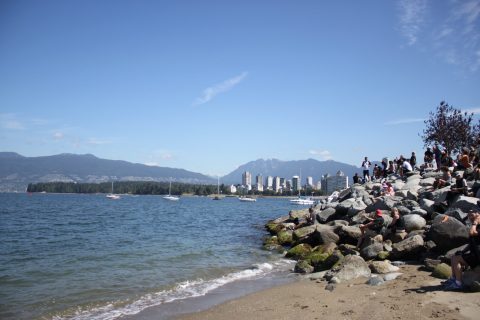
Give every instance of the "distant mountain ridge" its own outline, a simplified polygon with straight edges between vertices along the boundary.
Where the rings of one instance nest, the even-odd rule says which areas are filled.
[[[164,167],[158,167],[118,160],[101,159],[91,154],[80,155],[76,154],[61,154],[49,156],[33,157],[26,157],[14,152],[0,152],[0,192],[24,192],[29,183],[44,182],[58,182],[97,183],[109,181],[167,181],[171,178],[178,182],[200,184],[217,184],[216,179],[202,174],[180,169]],[[340,169],[350,180],[357,171],[361,176],[361,169],[355,166],[331,160],[323,161],[312,159],[292,161],[283,161],[275,159],[259,159],[247,163],[221,178],[221,183],[228,184],[242,184],[242,172],[249,171],[252,175],[252,183],[255,183],[255,175],[262,174],[264,181],[267,176],[277,176],[290,179],[295,175],[301,175],[302,183],[306,182],[306,177],[311,176],[316,183],[325,174],[335,175]]]
[[[255,176],[258,174],[262,174],[264,181],[267,176],[277,176],[290,179],[295,175],[300,175],[301,173],[302,184],[305,183],[306,177],[311,176],[315,182],[320,180],[322,175],[328,174],[331,175],[335,175],[339,170],[349,177],[350,183],[354,174],[357,173],[361,175],[361,169],[355,166],[331,160],[324,161],[320,161],[313,159],[290,161],[283,161],[276,159],[257,159],[259,160],[249,162],[241,166],[232,172],[222,178],[222,182],[225,183],[239,184],[242,180],[242,173],[246,171],[250,172],[252,175],[252,183],[255,183]]]
[[[60,181],[66,182],[93,183],[104,182],[113,180],[128,181],[166,181],[171,178],[175,181],[187,183],[216,184],[216,180],[205,175],[181,169],[151,166],[119,160],[110,160],[98,158],[91,154],[80,155],[74,154],[62,154],[38,157],[26,157],[14,152],[0,152],[0,192],[25,192],[28,183]]]

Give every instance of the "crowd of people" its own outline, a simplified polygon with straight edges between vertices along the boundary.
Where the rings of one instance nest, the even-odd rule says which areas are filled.
[[[480,198],[480,183],[476,183],[480,178],[480,140],[475,147],[464,147],[455,158],[451,157],[449,152],[437,143],[432,147],[428,147],[424,154],[424,163],[418,166],[415,151],[408,160],[402,155],[392,160],[383,157],[381,165],[375,164],[372,168],[372,163],[365,157],[361,165],[364,177],[360,177],[357,172],[353,178],[354,183],[365,183],[371,181],[382,183],[381,188],[378,192],[378,196],[393,196],[395,192],[392,184],[385,179],[392,174],[405,178],[414,173],[422,173],[426,171],[436,171],[441,172],[441,176],[436,179],[433,185],[433,190],[441,188],[449,187],[444,205],[448,208],[460,194]],[[462,251],[456,253],[451,260],[452,277],[443,283],[445,290],[457,290],[462,289],[462,271],[466,268],[474,268],[480,264],[480,199],[477,203],[477,210],[472,210],[468,215],[468,228],[470,239],[469,245]],[[387,238],[395,242],[401,241],[407,236],[404,219],[400,214],[397,208],[391,210],[392,223],[386,224],[381,210],[377,210],[373,216],[366,216],[366,223],[359,225],[362,235],[358,241],[357,247],[360,248],[366,237],[380,237]],[[472,182],[469,187],[468,181]]]

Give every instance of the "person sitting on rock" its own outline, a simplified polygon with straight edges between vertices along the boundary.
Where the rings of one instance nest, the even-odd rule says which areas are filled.
[[[450,186],[452,182],[452,177],[449,168],[445,166],[441,167],[442,176],[436,179],[433,185],[434,190],[435,189],[439,189],[448,186]]]
[[[358,240],[357,244],[357,248],[361,248],[361,246],[366,236],[372,238],[377,236],[381,234],[384,223],[384,219],[382,215],[382,211],[378,208],[375,213],[375,217],[373,218],[366,216],[366,217],[369,221],[368,223],[360,225],[361,235],[361,236]]]
[[[469,195],[468,190],[468,186],[466,180],[465,180],[460,172],[455,173],[455,183],[452,187],[451,185],[450,191],[447,192],[446,198],[446,202],[447,206],[450,206],[455,198],[459,195]]]
[[[388,165],[387,172],[388,175],[395,173],[396,169],[395,164],[393,160],[390,160]]]
[[[474,268],[480,264],[480,212],[469,212],[468,218],[471,223],[469,230],[469,244],[465,249],[456,253],[451,259],[452,277],[445,282],[444,283],[444,289],[449,290],[459,290],[463,288],[462,275],[463,269],[467,267]]]
[[[468,170],[472,168],[472,164],[470,162],[469,152],[468,148],[464,148],[462,149],[462,153],[463,154],[459,155],[458,160],[457,170]]]
[[[393,187],[391,183],[392,182],[386,182],[386,189],[385,187],[383,195],[388,196],[394,196],[395,194],[395,192]]]
[[[360,176],[359,178],[358,173],[355,173],[354,177],[353,175],[353,180],[354,184],[356,184],[360,183]]]
[[[402,164],[402,168],[401,175],[402,177],[409,174],[409,173],[413,172],[413,168],[409,161],[406,159],[405,158]],[[403,159],[403,156],[402,157]]]
[[[311,206],[309,209],[309,213],[306,218],[307,225],[311,225],[315,224],[316,218],[316,213],[315,215],[314,210]]]
[[[392,220],[392,221],[388,227],[388,230],[390,235],[390,239],[395,243],[403,240],[406,238],[407,234],[405,226],[405,222],[404,217],[400,215],[398,208],[394,207],[391,212]]]

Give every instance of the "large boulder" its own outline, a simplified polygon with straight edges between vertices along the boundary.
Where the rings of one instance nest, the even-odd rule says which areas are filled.
[[[427,199],[423,198],[424,199],[420,199],[420,205],[421,209],[425,210],[428,214],[430,214],[434,213],[434,205],[436,203],[432,200]]]
[[[360,252],[361,255],[364,259],[369,260],[376,258],[381,251],[383,251],[383,245],[381,242],[373,241],[372,242],[363,247],[362,248]]]
[[[349,281],[361,277],[370,277],[371,271],[367,264],[362,257],[354,255],[347,255],[336,265],[332,269],[326,273],[325,278],[329,281],[334,278],[338,282]]]
[[[294,270],[295,273],[299,273],[304,274],[311,273],[314,271],[314,267],[311,265],[310,265],[308,261],[304,260],[301,260],[296,263]]]
[[[420,186],[424,187],[429,186],[433,186],[434,183],[436,179],[433,177],[428,177],[430,178],[425,178],[421,180],[419,184],[420,184]]]
[[[363,211],[367,208],[367,205],[361,200],[356,200],[348,210],[347,213],[348,216],[351,217]]]
[[[316,225],[316,227],[314,231],[311,235],[309,241],[311,243],[314,245],[324,244],[331,243],[338,243],[340,238],[339,237],[333,230],[333,227],[322,225]]]
[[[385,261],[372,261],[368,264],[372,272],[378,274],[385,274],[393,272],[397,272],[400,268],[396,266],[394,266],[387,260],[383,260]]]
[[[295,230],[292,235],[292,238],[295,243],[305,242],[311,235],[315,230],[316,229],[316,225],[311,225],[309,226],[303,227]]]
[[[467,218],[468,217],[468,213],[463,211],[459,208],[455,208],[451,207],[445,212],[445,215],[447,215],[451,217],[453,217],[459,221],[465,221]]]
[[[293,241],[292,236],[293,235],[293,231],[289,230],[282,230],[277,234],[278,242],[279,244],[284,245],[291,245]]]
[[[427,234],[427,238],[435,242],[436,246],[436,250],[440,252],[445,252],[449,250],[460,246],[468,242],[469,235],[466,227],[463,223],[452,217],[440,214],[436,216],[433,220],[430,230]]]
[[[405,259],[418,258],[418,253],[424,249],[424,241],[422,237],[416,234],[415,236],[407,238],[404,240],[399,242],[392,245],[392,251],[389,256],[393,259]]]
[[[431,192],[432,200],[437,204],[445,201],[447,196],[447,194],[450,190],[450,186],[439,189],[435,190],[436,191]]]
[[[460,209],[464,212],[468,212],[467,213],[471,210],[473,210],[477,211],[478,209],[477,203],[480,199],[476,198],[477,197],[460,196],[451,206],[449,209]]]
[[[356,244],[358,240],[361,236],[361,231],[359,227],[357,226],[343,226],[338,229],[337,230],[337,234],[338,234],[340,238],[342,243],[355,244]]]
[[[302,243],[294,247],[287,251],[286,256],[287,258],[291,258],[296,260],[305,259],[311,253],[312,249],[310,245]]]
[[[349,209],[354,205],[356,200],[352,198],[348,199],[347,199],[339,203],[336,207],[336,212],[341,216],[347,215]]]
[[[308,208],[304,208],[306,209],[292,210],[289,213],[290,220],[291,219],[300,218],[298,219],[306,218],[309,214]]]
[[[401,201],[402,199],[401,197],[391,196],[386,196],[384,197],[379,197],[375,199],[375,202],[370,205],[366,207],[366,212],[373,212],[377,210],[377,209],[384,210],[390,210],[394,207],[396,206],[397,202]]]
[[[317,220],[321,223],[325,223],[331,220],[333,220],[336,214],[336,209],[332,207],[329,207],[321,211],[317,214]]]
[[[415,230],[420,230],[424,228],[426,224],[426,220],[424,218],[417,214],[409,214],[402,217],[404,218],[406,231],[409,232]]]

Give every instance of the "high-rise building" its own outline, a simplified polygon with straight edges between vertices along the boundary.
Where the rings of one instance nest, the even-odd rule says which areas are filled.
[[[334,176],[330,176],[327,174],[322,177],[322,189],[325,193],[329,195],[335,191],[339,191],[349,187],[348,182],[348,176],[344,176],[346,175],[341,171],[338,171],[336,175]]]
[[[292,177],[292,189],[293,191],[297,191],[301,190],[300,179],[300,177],[296,175]]]
[[[252,182],[252,177],[250,172],[246,171],[242,174],[242,185],[246,186],[246,187],[250,186],[251,188]]]
[[[266,187],[268,190],[272,190],[273,188],[273,177],[271,176],[267,176],[266,181]]]
[[[275,192],[279,192],[281,189],[280,181],[280,177],[277,176],[273,178],[273,189]]]
[[[313,178],[310,176],[309,175],[306,179],[306,183],[307,187],[313,188],[314,187],[313,182]]]
[[[263,179],[262,174],[261,176],[260,174],[256,176],[256,190],[260,192],[263,192]]]

